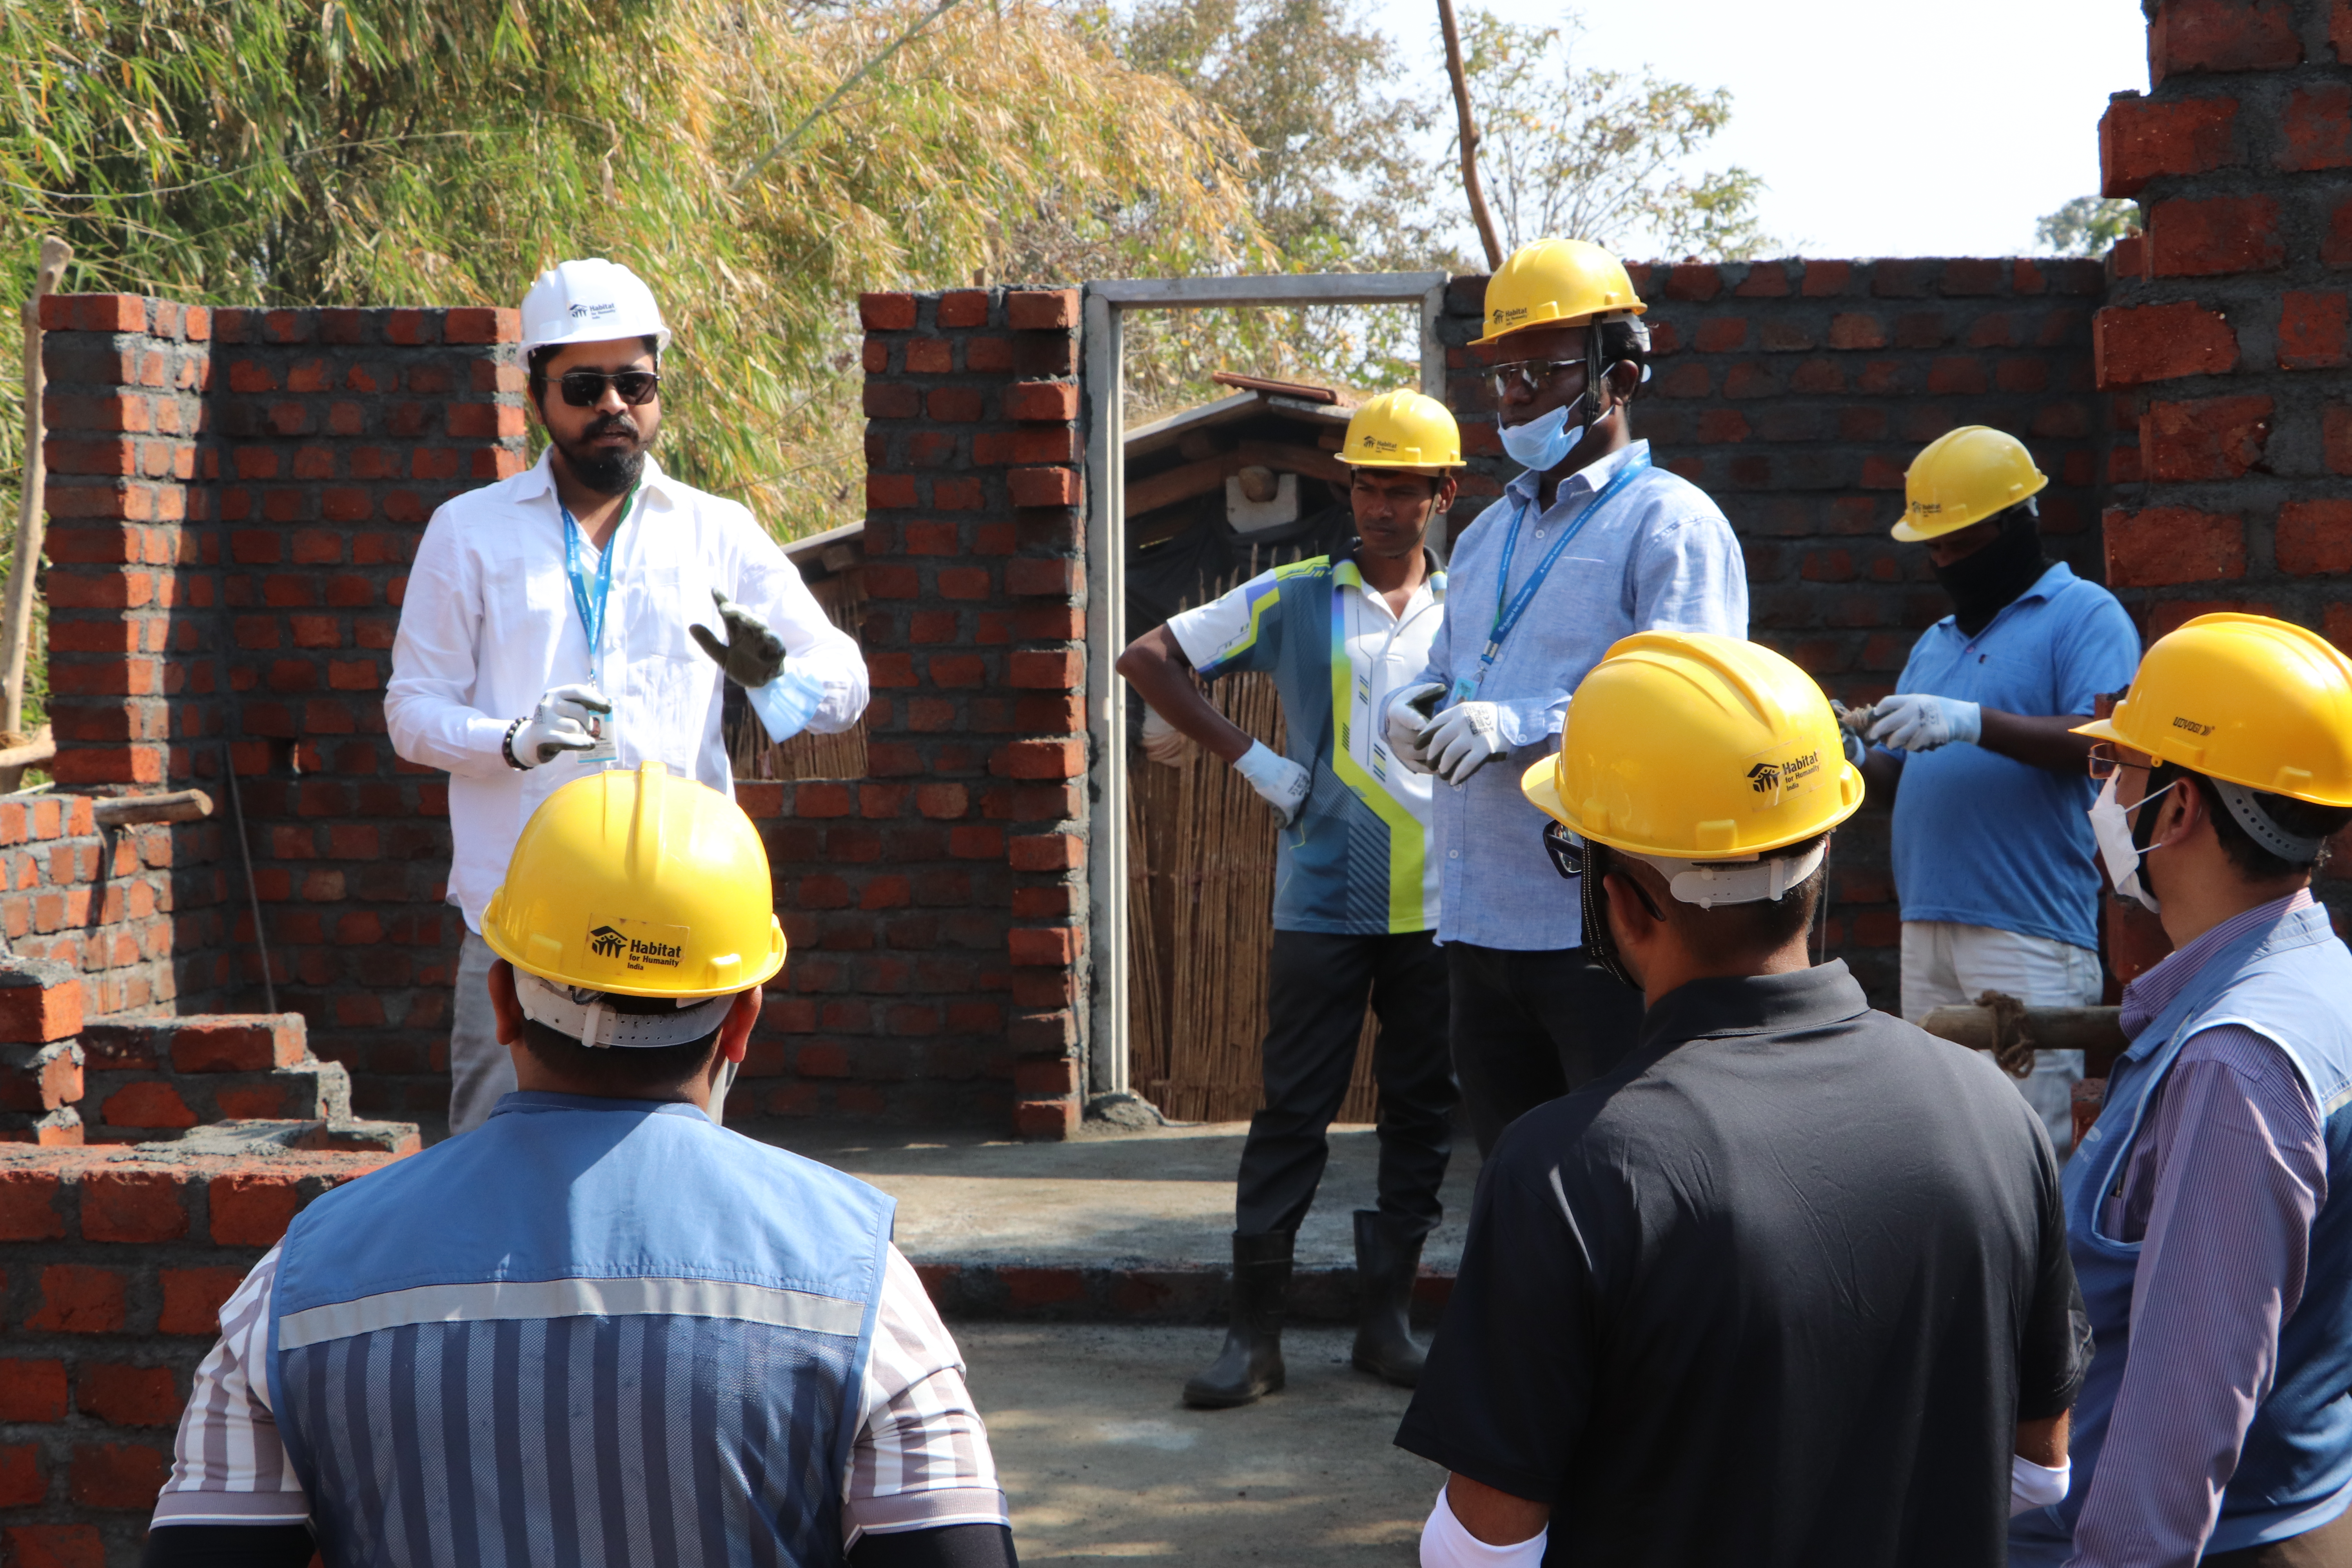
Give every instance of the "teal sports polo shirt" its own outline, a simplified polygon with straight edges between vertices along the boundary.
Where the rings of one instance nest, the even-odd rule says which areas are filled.
[[[1203,679],[1250,669],[1272,674],[1285,711],[1288,757],[1311,772],[1310,795],[1297,824],[1279,834],[1274,917],[1276,930],[1373,935],[1432,931],[1438,922],[1440,885],[1432,847],[1433,777],[1409,770],[1389,752],[1380,715],[1391,692],[1412,682],[1424,668],[1444,613],[1444,574],[1434,566],[1399,617],[1363,580],[1352,556],[1344,552],[1276,568],[1167,623],[1170,633]]]

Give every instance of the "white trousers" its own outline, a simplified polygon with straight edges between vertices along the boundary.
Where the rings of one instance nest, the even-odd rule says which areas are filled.
[[[1901,944],[1901,1004],[1904,1018],[1915,1023],[1938,1006],[1973,1005],[1983,991],[2000,991],[2032,1006],[2087,1006],[2098,1004],[2105,982],[2096,952],[2062,942],[1981,926],[1939,921],[1904,921]],[[2083,1052],[2038,1050],[2032,1075],[2018,1086],[2047,1128],[2053,1147],[2063,1159],[2072,1146],[2072,1087],[2083,1079]]]

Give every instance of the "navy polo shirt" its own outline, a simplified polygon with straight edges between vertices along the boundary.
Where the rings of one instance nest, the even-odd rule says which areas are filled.
[[[1976,744],[1956,743],[1915,755],[1894,752],[1905,763],[1894,806],[1893,860],[1902,920],[1948,921],[1996,928],[2095,950],[2100,885],[2087,812],[2097,793],[2088,778],[2022,763]],[[2113,595],[2059,563],[1971,639],[1948,616],[1922,634],[1895,689],[1959,699],[2022,716],[2091,715],[2095,696],[2127,686],[2141,655],[2137,630]]]

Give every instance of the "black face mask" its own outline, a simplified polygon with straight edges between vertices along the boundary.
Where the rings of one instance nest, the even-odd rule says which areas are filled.
[[[1958,562],[1935,567],[1936,575],[1955,606],[1956,623],[1964,635],[1973,637],[2006,606],[2032,586],[2050,564],[2042,551],[2034,517],[2021,507],[2008,513],[1995,540]]]

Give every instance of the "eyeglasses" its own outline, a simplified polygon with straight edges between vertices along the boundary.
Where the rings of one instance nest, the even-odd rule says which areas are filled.
[[[1542,831],[1542,843],[1556,869],[1563,879],[1573,879],[1582,875],[1584,868],[1584,846],[1559,821],[1549,821]]]
[[[2095,782],[2105,782],[2125,767],[2153,769],[2154,759],[2143,753],[2125,748],[2118,748],[2115,742],[2095,740],[2091,745],[2086,764],[2090,778]]]
[[[632,369],[608,373],[584,369],[567,372],[561,376],[559,384],[564,402],[572,407],[593,407],[602,401],[607,386],[617,392],[623,402],[631,406],[640,406],[653,400],[658,394],[660,377],[657,372]]]
[[[1584,359],[1569,360],[1532,360],[1508,363],[1493,366],[1489,379],[1497,400],[1507,398],[1516,385],[1532,396],[1557,384],[1569,369],[1585,369]]]

